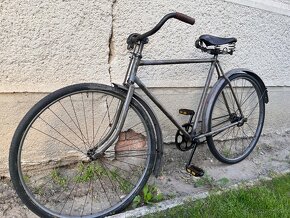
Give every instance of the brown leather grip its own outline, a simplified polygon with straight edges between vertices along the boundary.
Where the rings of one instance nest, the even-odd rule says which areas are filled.
[[[195,19],[184,14],[177,12],[176,11],[176,16],[175,18],[186,23],[193,25],[195,23]]]

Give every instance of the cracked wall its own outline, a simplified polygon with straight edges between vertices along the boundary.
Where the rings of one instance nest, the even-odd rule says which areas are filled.
[[[119,0],[77,1],[52,1],[38,0],[24,1],[17,0],[13,1],[1,1],[0,6],[0,89],[1,117],[0,172],[7,172],[7,158],[9,145],[13,134],[18,123],[31,106],[48,93],[66,85],[83,82],[94,82],[110,84],[111,82],[122,83],[128,63],[128,54],[126,43],[127,36],[134,32],[143,33],[151,28],[167,13],[174,11],[179,11],[194,17],[197,21],[193,27],[172,19],[156,34],[150,38],[150,43],[144,48],[144,58],[148,59],[209,57],[194,48],[194,43],[198,36],[206,33],[222,36],[234,36],[238,38],[237,50],[233,56],[224,56],[220,59],[225,71],[235,67],[247,67],[258,73],[269,87],[270,103],[267,107],[266,121],[264,133],[278,132],[282,134],[290,129],[290,112],[280,108],[289,108],[289,102],[283,99],[290,99],[290,44],[289,40],[290,20],[288,16],[223,1],[205,0],[185,1],[177,2],[173,0],[162,1],[158,0],[146,1]],[[200,89],[203,85],[209,65],[196,65],[141,67],[139,76],[169,108],[170,112],[182,122],[185,118],[177,114],[178,108],[185,107],[197,107],[196,103],[200,95]],[[157,112],[163,128],[165,141],[172,141],[172,137],[175,133],[175,127]]]

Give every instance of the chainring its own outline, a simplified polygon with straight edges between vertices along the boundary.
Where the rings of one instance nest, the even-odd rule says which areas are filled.
[[[175,137],[175,143],[177,148],[182,151],[186,151],[190,150],[193,146],[191,145],[194,144],[190,141],[188,141],[180,130],[177,130]],[[190,133],[192,129],[192,125],[188,123],[185,124],[181,126],[184,127],[187,132]]]

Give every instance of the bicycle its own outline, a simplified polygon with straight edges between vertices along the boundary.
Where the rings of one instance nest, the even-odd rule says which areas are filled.
[[[9,165],[12,181],[16,191],[21,199],[28,208],[41,217],[101,217],[120,212],[130,204],[146,183],[152,172],[156,177],[160,170],[162,160],[163,148],[162,131],[155,115],[151,108],[135,91],[135,83],[147,95],[178,129],[175,138],[177,148],[182,151],[192,151],[185,170],[193,176],[203,176],[203,170],[191,163],[195,151],[198,145],[207,142],[211,152],[219,161],[229,164],[235,164],[246,158],[252,151],[256,145],[262,131],[265,115],[265,105],[268,101],[267,89],[259,76],[247,69],[234,69],[224,73],[218,60],[218,54],[233,54],[237,38],[222,38],[209,35],[203,35],[199,37],[195,44],[197,48],[212,55],[212,58],[198,59],[142,60],[142,52],[144,45],[148,43],[148,37],[157,32],[169,18],[173,18],[191,25],[195,23],[194,19],[186,15],[176,12],[165,15],[154,28],[143,34],[132,34],[127,38],[128,49],[132,51],[128,68],[122,85],[114,84],[110,86],[92,83],[74,84],[58,90],[45,97],[32,107],[22,120],[17,128],[13,138],[10,150]],[[188,116],[188,122],[182,125],[178,123],[175,119],[159,102],[136,75],[139,66],[154,65],[185,64],[210,63],[210,68],[196,113],[191,109],[180,109],[179,113]],[[214,72],[217,72],[218,79],[211,89],[210,84]]]

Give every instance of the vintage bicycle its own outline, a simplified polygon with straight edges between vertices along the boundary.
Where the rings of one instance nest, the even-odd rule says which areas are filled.
[[[132,34],[127,38],[128,49],[132,51],[128,69],[126,73],[123,85],[113,84],[111,86],[93,83],[86,83],[71,85],[53,92],[34,105],[21,121],[14,134],[10,150],[9,163],[10,172],[13,184],[17,193],[27,207],[40,217],[102,217],[118,213],[128,206],[143,188],[152,172],[157,177],[161,166],[163,150],[163,142],[161,129],[156,116],[151,108],[135,90],[137,85],[168,118],[178,129],[175,138],[177,148],[183,151],[192,151],[185,170],[193,176],[203,176],[203,170],[191,163],[195,150],[199,144],[206,142],[211,152],[219,161],[229,164],[234,164],[240,162],[250,154],[258,142],[263,127],[265,115],[265,105],[268,101],[267,89],[260,77],[250,70],[246,69],[234,69],[224,73],[217,57],[222,54],[233,54],[237,38],[222,38],[209,35],[203,35],[199,37],[195,44],[197,48],[212,55],[212,58],[198,59],[151,60],[142,60],[143,47],[148,43],[148,37],[157,32],[169,18],[173,18],[191,25],[195,23],[194,19],[186,15],[176,12],[165,15],[153,29],[143,34]],[[193,64],[195,63],[210,63],[210,68],[196,113],[191,109],[180,109],[178,113],[188,116],[188,123],[180,124],[151,93],[137,75],[138,67],[150,65]],[[210,84],[215,71],[219,78],[211,88]]]

